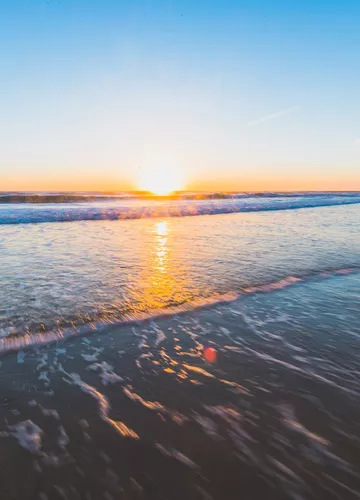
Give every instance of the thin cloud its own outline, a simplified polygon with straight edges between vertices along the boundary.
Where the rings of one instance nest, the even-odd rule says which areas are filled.
[[[360,147],[360,137],[356,138],[353,142],[353,145],[358,147],[359,145]]]
[[[249,122],[247,125],[249,127],[253,127],[260,124],[277,118],[282,116],[293,112],[299,109],[299,106],[292,106],[294,107],[284,109],[274,113],[266,115],[254,120]]]

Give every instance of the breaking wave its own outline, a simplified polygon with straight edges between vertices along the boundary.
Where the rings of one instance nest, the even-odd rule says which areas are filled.
[[[332,193],[291,194],[259,193],[250,195],[232,194],[184,195],[159,199],[151,196],[141,198],[134,196],[129,199],[129,195],[115,195],[111,197],[71,195],[45,195],[34,201],[30,201],[39,195],[0,195],[0,225],[11,224],[43,223],[81,221],[114,220],[126,220],[130,219],[180,217],[202,215],[208,215],[299,209],[356,204],[360,202],[360,193]]]
[[[0,353],[16,351],[29,347],[51,343],[76,336],[80,336],[89,335],[93,333],[100,333],[109,329],[109,327],[118,327],[152,320],[168,316],[194,311],[198,309],[215,306],[219,304],[233,302],[243,296],[256,293],[267,293],[282,289],[313,279],[325,279],[338,276],[343,276],[360,272],[360,267],[348,267],[344,268],[314,272],[302,276],[296,275],[288,276],[278,281],[246,287],[238,292],[229,292],[225,294],[200,299],[176,306],[145,312],[139,312],[131,314],[126,314],[119,320],[118,316],[112,323],[108,316],[104,321],[98,321],[67,328],[35,333],[27,333],[23,335],[10,335],[0,339]]]

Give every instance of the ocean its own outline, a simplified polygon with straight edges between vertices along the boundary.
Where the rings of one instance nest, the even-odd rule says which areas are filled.
[[[12,195],[13,203],[0,203],[0,337],[21,336],[36,333],[74,327],[95,321],[116,322],[141,318],[143,314],[155,315],[172,308],[215,302],[230,294],[240,294],[252,287],[264,287],[283,280],[303,279],[316,274],[337,272],[350,268],[356,270],[360,265],[360,236],[359,232],[360,194],[353,193],[347,195],[319,194],[288,196],[263,195],[259,197],[240,195],[233,199],[153,201],[139,198],[122,200],[110,198],[100,201],[88,200],[89,195],[77,194],[83,201],[75,203],[17,203],[18,197]],[[206,212],[214,216],[179,217],[179,214],[201,214]]]
[[[1,498],[58,499],[172,498],[177,499],[259,499],[265,496],[280,499],[359,499],[360,407],[360,193],[262,193],[222,195],[182,194],[165,200],[137,194],[1,193],[0,200],[0,440],[2,444],[0,476]],[[207,362],[203,352],[210,347],[215,353],[215,362]]]

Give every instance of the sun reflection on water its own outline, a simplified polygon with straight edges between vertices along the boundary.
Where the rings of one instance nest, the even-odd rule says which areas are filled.
[[[144,268],[144,273],[142,281],[143,285],[142,292],[140,296],[141,304],[138,305],[146,310],[159,309],[183,303],[186,299],[183,295],[184,287],[182,281],[182,256],[174,253],[174,248],[175,244],[171,227],[171,221],[161,220],[153,223],[147,236],[143,249],[146,256],[147,264]]]
[[[154,229],[155,238],[154,239],[155,249],[154,270],[160,273],[165,273],[167,269],[168,257],[169,250],[168,245],[168,222],[164,221],[156,222]]]

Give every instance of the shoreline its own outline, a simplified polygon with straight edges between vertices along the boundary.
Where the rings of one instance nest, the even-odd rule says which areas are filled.
[[[251,294],[268,293],[299,284],[306,283],[313,280],[318,280],[329,279],[350,274],[356,274],[360,273],[360,267],[353,266],[338,269],[324,270],[303,275],[295,275],[287,276],[277,281],[261,285],[248,286],[238,292],[229,292],[211,297],[201,298],[195,301],[163,309],[146,312],[125,315],[120,319],[102,321],[102,320],[83,323],[75,327],[64,328],[56,331],[52,330],[42,332],[28,333],[24,335],[11,335],[0,339],[0,356],[7,353],[44,345],[51,344],[64,340],[98,333],[99,334],[106,333],[108,329],[115,329],[140,324],[148,321],[171,317],[175,315],[194,312],[198,310],[215,307],[224,303],[231,303],[241,299]]]

